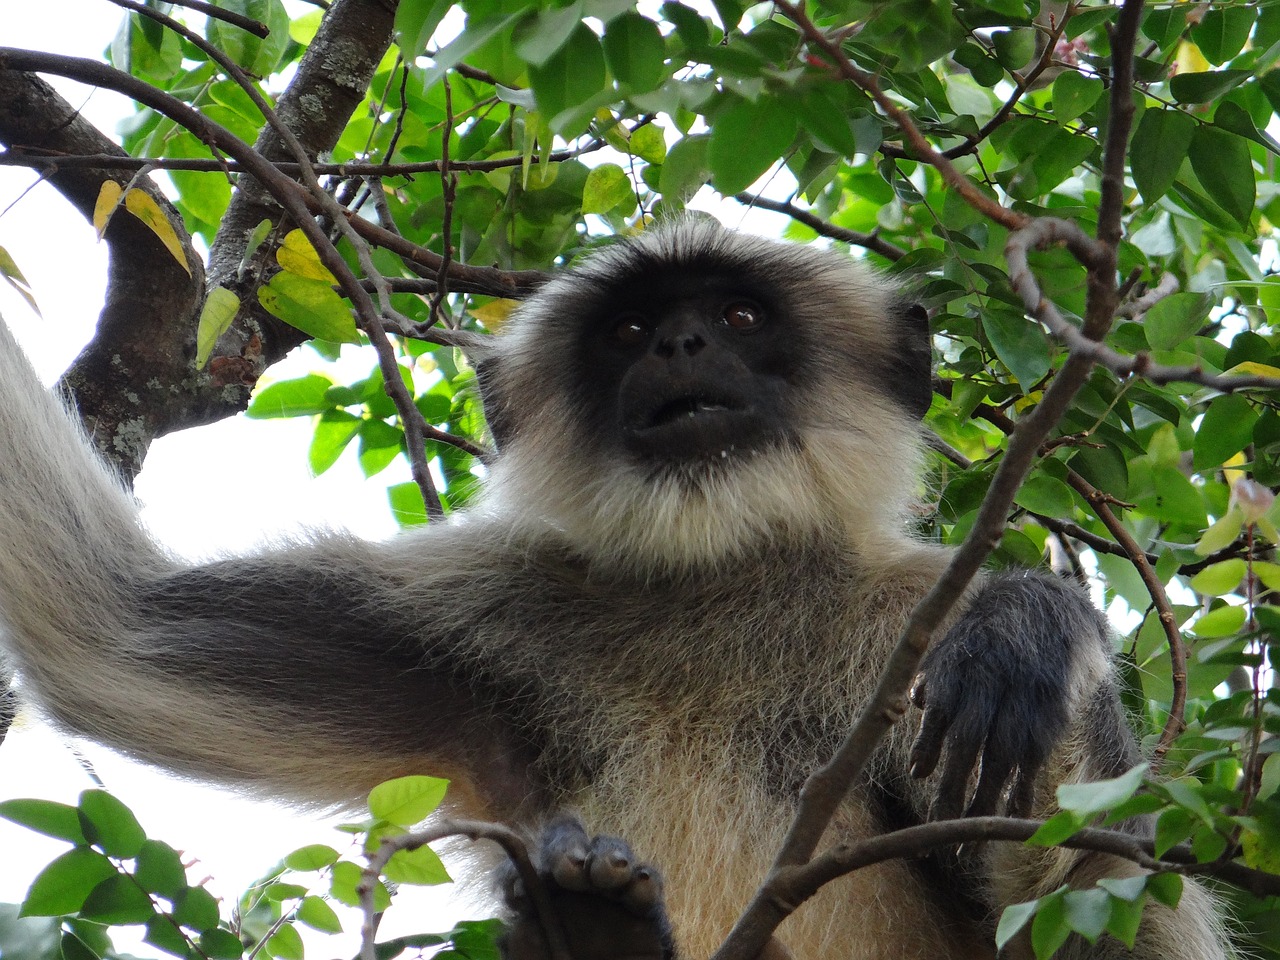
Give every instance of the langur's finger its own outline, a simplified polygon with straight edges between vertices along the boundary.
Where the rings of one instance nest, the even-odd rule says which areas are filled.
[[[931,774],[937,765],[951,718],[935,707],[925,711],[921,722],[919,734],[912,746],[909,759],[909,771],[912,778],[924,778]]]

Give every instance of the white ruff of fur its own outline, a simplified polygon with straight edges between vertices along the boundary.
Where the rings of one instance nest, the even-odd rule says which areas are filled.
[[[558,530],[583,558],[605,569],[651,576],[679,574],[725,562],[768,543],[840,538],[856,553],[866,555],[906,537],[906,517],[917,492],[914,485],[920,459],[916,427],[899,416],[888,416],[880,427],[855,433],[830,427],[804,432],[797,448],[777,447],[761,451],[725,451],[726,465],[712,462],[679,468],[652,468],[620,461],[603,468],[580,454],[589,447],[564,427],[574,422],[565,410],[563,418],[542,417],[537,436],[506,451],[490,478],[488,504],[517,529],[543,524]]]

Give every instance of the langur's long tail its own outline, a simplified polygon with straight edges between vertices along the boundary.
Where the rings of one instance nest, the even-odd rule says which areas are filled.
[[[421,598],[385,593],[401,554],[340,535],[322,536],[238,559],[192,567],[171,557],[147,536],[132,498],[99,458],[74,415],[45,390],[9,332],[0,322],[0,651],[18,667],[23,693],[64,729],[184,774],[307,803],[351,804],[382,780],[410,772],[430,772],[464,781],[472,771],[449,763],[459,756],[486,774],[509,738],[504,722],[488,705],[500,699],[477,680],[460,685],[446,669],[437,675],[424,667],[423,622],[469,581],[466,574]],[[448,570],[475,551],[461,540],[447,557],[438,536],[426,554]]]
[[[129,659],[124,636],[130,619],[131,584],[163,575],[174,566],[143,530],[132,498],[94,450],[74,414],[46,390],[7,326],[0,322],[0,625],[5,646],[18,664],[26,689],[34,688],[53,714],[82,728],[71,716],[94,712],[95,701],[103,711]]]

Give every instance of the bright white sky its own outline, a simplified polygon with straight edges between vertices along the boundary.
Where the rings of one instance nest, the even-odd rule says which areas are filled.
[[[136,486],[146,521],[161,540],[185,556],[197,558],[247,550],[273,536],[307,525],[339,525],[373,539],[394,533],[382,490],[408,475],[399,465],[366,482],[349,454],[323,477],[311,478],[305,462],[311,426],[307,422],[246,420],[241,418],[162,439],[153,446]],[[47,382],[57,379],[91,335],[103,297],[106,252],[88,225],[29,169],[0,166],[0,240],[27,277],[44,317],[37,317],[8,286],[0,283],[0,315],[14,330]],[[78,744],[109,787],[137,813],[148,833],[181,849],[200,863],[190,871],[194,880],[209,875],[208,886],[216,895],[231,899],[287,852],[312,841],[340,845],[343,838],[312,818],[174,779],[123,759],[93,744]],[[123,12],[103,0],[58,0],[53,27],[47,6],[15,0],[0,0],[1,44],[97,58],[113,36]],[[34,796],[70,802],[91,783],[66,742],[33,717],[23,715],[0,748],[0,798]],[[19,902],[36,871],[67,847],[0,821],[0,902]],[[132,109],[121,96],[51,79],[71,102],[108,134]],[[417,907],[390,913],[384,934],[447,928],[447,920],[427,925]],[[272,372],[280,378],[309,372],[313,356],[304,348]],[[782,219],[757,211],[748,216],[753,230],[780,232]],[[729,202],[715,211],[728,225],[743,226],[743,209]],[[311,946],[327,955],[351,955],[350,942],[322,941]],[[370,369],[373,359],[356,358],[350,371],[354,379]],[[156,955],[151,947],[128,945],[139,955]]]

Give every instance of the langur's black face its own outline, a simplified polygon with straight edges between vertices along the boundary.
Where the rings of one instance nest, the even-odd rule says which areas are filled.
[[[713,264],[683,264],[644,271],[600,291],[583,317],[575,359],[583,407],[589,410],[598,440],[644,462],[675,465],[706,461],[724,461],[791,440],[787,412],[789,392],[802,355],[794,327],[787,322],[785,306],[767,291]]]
[[[924,415],[931,399],[929,324],[924,311],[907,303],[895,283],[853,259],[836,252],[737,234],[699,220],[654,226],[643,235],[599,249],[549,283],[518,310],[500,336],[498,348],[476,365],[491,430],[500,453],[516,452],[525,474],[536,475],[537,462],[548,456],[589,468],[597,476],[623,477],[616,468],[638,467],[646,480],[663,472],[701,480],[720,464],[730,470],[748,460],[762,464],[770,452],[803,450],[817,437],[862,436],[867,456],[882,456],[885,440],[866,439],[887,421]],[[572,482],[589,483],[582,472]]]

